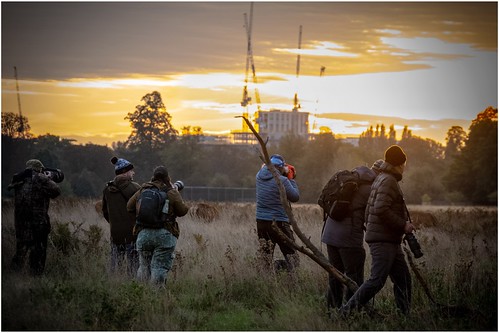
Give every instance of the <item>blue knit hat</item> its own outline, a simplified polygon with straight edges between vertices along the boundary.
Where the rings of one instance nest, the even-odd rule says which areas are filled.
[[[283,167],[285,164],[284,158],[281,155],[275,154],[271,156],[270,160],[272,164],[278,167]]]
[[[133,169],[135,167],[130,162],[125,159],[122,158],[112,157],[111,161],[115,166],[115,174],[117,175],[125,173],[128,171]]]

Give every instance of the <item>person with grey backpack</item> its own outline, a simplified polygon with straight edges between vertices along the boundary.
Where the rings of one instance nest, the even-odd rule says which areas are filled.
[[[327,207],[328,212],[324,212],[325,218],[321,241],[326,244],[329,261],[334,267],[354,281],[360,286],[364,280],[364,266],[366,255],[364,247],[364,214],[372,183],[379,173],[379,168],[384,160],[377,160],[371,168],[360,166],[350,170],[338,171],[325,186],[318,203],[322,206]],[[330,275],[328,289],[326,295],[328,310],[334,308],[339,309],[343,303],[344,287],[342,283]],[[346,295],[348,299],[354,294],[348,290]],[[336,192],[329,195],[328,192]],[[352,183],[345,186],[348,182]],[[347,189],[348,185],[352,188]]]

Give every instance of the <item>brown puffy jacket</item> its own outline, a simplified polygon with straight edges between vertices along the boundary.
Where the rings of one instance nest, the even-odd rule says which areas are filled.
[[[402,178],[401,174],[396,172],[391,164],[384,162],[380,168],[382,172],[376,178],[372,186],[365,213],[366,228],[365,241],[368,243],[378,242],[401,243],[407,218],[403,194],[398,183]]]
[[[174,217],[180,217],[186,215],[189,209],[189,208],[184,202],[179,191],[175,187],[171,190],[166,190],[172,187],[171,184],[166,184],[158,180],[147,182],[142,185],[139,191],[136,192],[130,199],[127,204],[127,210],[132,213],[136,216],[137,213],[136,208],[138,199],[143,190],[148,188],[155,187],[163,191],[167,191],[167,198],[169,201],[169,206],[168,211],[173,213]],[[144,227],[141,227],[136,225],[134,229],[134,233],[137,234]],[[178,239],[178,230],[173,234],[175,234]],[[175,222],[175,227],[178,228],[178,227]]]

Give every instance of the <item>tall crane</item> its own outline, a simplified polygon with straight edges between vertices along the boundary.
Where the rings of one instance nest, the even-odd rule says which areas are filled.
[[[256,70],[254,62],[252,45],[251,41],[252,29],[253,4],[253,3],[251,3],[250,14],[250,20],[248,24],[247,16],[245,14],[245,24],[247,35],[248,42],[249,46],[248,51],[248,56],[252,71],[252,77],[253,83],[255,86],[255,96],[258,112],[260,109],[260,97],[259,92],[257,86],[256,86],[258,82],[257,81]]]
[[[252,46],[252,33],[253,11],[253,3],[251,3],[250,8],[249,20],[246,13],[244,13],[244,26],[246,30],[247,40],[247,53],[246,64],[245,81],[245,85],[243,89],[243,97],[241,102],[241,106],[246,107],[246,111],[242,115],[248,119],[248,105],[251,104],[252,99],[249,95],[248,89],[249,75],[249,67],[251,66],[253,84],[255,85],[255,97],[257,105],[258,111],[260,110],[260,96],[257,88],[256,87],[257,81],[256,70],[254,62]],[[243,131],[249,131],[249,127],[243,119]]]
[[[302,25],[300,25],[299,30],[298,49],[297,59],[296,72],[296,77],[298,80],[300,69],[300,55],[302,36]],[[299,103],[297,92],[296,92],[294,96],[293,111],[298,111],[301,107],[301,105]]]
[[[249,67],[250,62],[251,46],[251,29],[253,9],[253,3],[251,3],[250,16],[250,22],[248,26],[247,19],[247,15],[248,14],[244,13],[244,26],[246,30],[247,34],[247,55],[246,60],[245,81],[245,85],[243,89],[243,95],[241,103],[241,106],[246,107],[247,107],[247,105],[251,103],[251,98],[249,95],[247,87],[248,87]]]
[[[24,137],[24,124],[21,107],[21,103],[19,86],[18,81],[17,69],[15,65],[14,67],[14,71],[16,83],[17,99],[18,103],[19,117],[19,122],[18,133],[20,137]]]

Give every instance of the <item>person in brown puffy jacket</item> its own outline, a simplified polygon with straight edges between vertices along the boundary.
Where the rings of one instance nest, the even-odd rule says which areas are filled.
[[[130,275],[134,276],[138,268],[138,255],[135,246],[135,238],[133,234],[133,229],[135,222],[135,218],[134,214],[127,211],[127,202],[140,187],[140,185],[132,180],[135,173],[133,164],[122,158],[113,157],[111,160],[115,167],[115,178],[107,183],[103,191],[102,206],[102,212],[104,217],[110,226],[111,256],[111,270],[114,271],[119,267],[125,267]]]
[[[410,310],[411,298],[411,276],[401,247],[401,243],[404,235],[413,231],[414,227],[408,220],[405,208],[403,194],[398,183],[402,178],[407,158],[401,147],[394,145],[386,149],[384,161],[380,168],[381,172],[376,178],[372,186],[365,213],[366,228],[365,239],[369,246],[372,258],[371,275],[340,310],[343,315],[349,314],[352,309],[356,309],[364,305],[382,289],[389,275],[391,277],[397,307],[404,314],[408,314]]]
[[[160,287],[164,286],[169,271],[171,270],[175,256],[176,243],[180,233],[176,219],[187,214],[189,207],[185,204],[179,191],[183,188],[183,183],[179,181],[172,184],[166,167],[159,166],[154,169],[151,181],[143,184],[138,192],[131,197],[127,204],[128,211],[136,214],[136,222],[133,233],[137,235],[137,250],[139,254],[139,267],[137,273],[138,280],[143,281],[148,281]],[[140,214],[141,193],[148,189],[158,189],[167,198],[162,201],[164,219],[161,218],[162,224],[153,226],[145,225],[140,219]]]

